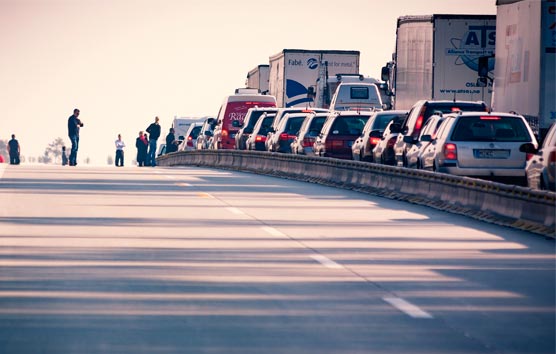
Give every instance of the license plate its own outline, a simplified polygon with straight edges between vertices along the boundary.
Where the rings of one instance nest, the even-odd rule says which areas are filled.
[[[502,149],[475,149],[474,152],[474,157],[480,159],[505,159],[509,158],[510,154],[510,150]]]

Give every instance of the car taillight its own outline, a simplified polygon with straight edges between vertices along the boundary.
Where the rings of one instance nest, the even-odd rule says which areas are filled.
[[[414,129],[412,133],[412,136],[416,137],[419,135],[421,127],[422,127],[424,119],[424,115],[426,110],[426,106],[423,106],[416,121]]]
[[[190,135],[187,140],[188,140],[187,142],[187,146],[193,147],[192,137]]]
[[[501,118],[497,116],[480,116],[480,120],[501,120]]]
[[[257,135],[255,139],[256,142],[262,142],[266,141],[266,137],[264,136]]]
[[[451,160],[457,160],[457,148],[455,144],[451,143],[445,143],[443,147],[443,153],[446,159]]]
[[[296,137],[295,135],[291,135],[286,133],[282,133],[281,135],[280,133],[279,139],[282,140],[292,140]]]
[[[315,138],[311,137],[307,137],[303,139],[303,146],[306,147],[312,147],[315,141]]]
[[[222,134],[221,132],[222,137],[227,137],[228,135],[228,131],[226,130],[222,130]]]
[[[381,139],[378,137],[370,137],[369,141],[370,143],[370,145],[375,146],[379,143]]]

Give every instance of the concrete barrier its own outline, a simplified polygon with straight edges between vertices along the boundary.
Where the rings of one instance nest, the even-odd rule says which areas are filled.
[[[555,238],[556,210],[556,193],[487,181],[432,172],[388,166],[362,162],[276,153],[226,150],[203,150],[173,153],[157,158],[158,164],[162,166],[201,166],[235,170],[275,176],[343,188],[432,207],[449,212],[466,215],[474,218]]]

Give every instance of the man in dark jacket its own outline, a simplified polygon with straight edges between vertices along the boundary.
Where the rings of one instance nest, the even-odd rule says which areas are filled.
[[[72,144],[69,159],[69,165],[74,167],[77,163],[77,154],[79,142],[79,135],[80,127],[83,127],[83,124],[78,117],[80,113],[79,109],[74,109],[73,115],[68,118],[68,135]]]
[[[170,128],[168,135],[166,137],[166,153],[169,153],[174,152],[178,150],[178,141],[176,141],[175,136],[175,132],[174,128]]]
[[[15,135],[13,134],[12,133],[12,138],[8,143],[8,149],[10,160],[10,164],[15,165],[16,165],[20,163],[20,147],[19,142],[15,139]]]
[[[159,124],[159,117],[155,117],[155,122],[149,125],[149,126],[146,130],[149,134],[149,148],[147,160],[149,166],[156,166],[156,157],[157,141],[160,136],[161,132],[161,128]]]

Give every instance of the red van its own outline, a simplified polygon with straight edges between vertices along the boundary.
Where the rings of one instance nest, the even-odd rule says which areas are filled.
[[[248,109],[256,107],[276,107],[276,98],[273,96],[259,94],[257,89],[237,89],[236,94],[225,97],[224,101],[220,108],[217,118],[217,124],[215,128],[211,149],[235,149],[235,136],[240,129],[242,125]]]

